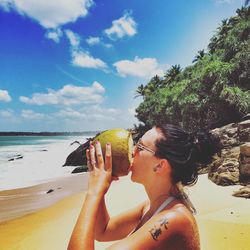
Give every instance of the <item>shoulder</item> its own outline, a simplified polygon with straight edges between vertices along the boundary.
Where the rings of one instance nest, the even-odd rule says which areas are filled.
[[[172,209],[168,209],[161,211],[161,212],[150,219],[151,223],[154,225],[151,231],[153,233],[155,232],[154,228],[162,230],[161,231],[161,235],[165,238],[177,233],[180,234],[185,233],[187,228],[191,228],[196,225],[194,224],[195,220],[193,216],[187,208],[182,204],[175,204],[175,205],[170,208]]]
[[[183,205],[174,205],[171,209],[167,209],[154,216],[150,219],[140,228],[134,233],[128,237],[110,247],[109,249],[135,249],[156,249],[160,248],[164,245],[176,235],[183,235],[183,237],[191,237],[191,234],[186,236],[186,230],[191,232],[192,224],[192,218],[190,218],[190,215]]]

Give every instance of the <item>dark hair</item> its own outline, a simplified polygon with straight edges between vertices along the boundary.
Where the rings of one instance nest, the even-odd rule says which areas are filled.
[[[174,125],[168,124],[160,124],[155,127],[160,129],[163,136],[156,141],[156,157],[164,158],[168,160],[172,168],[172,176],[175,183],[181,181],[183,185],[191,185],[196,183],[198,176],[197,166],[199,163],[204,164],[210,163],[214,154],[219,151],[219,139],[213,136],[211,133],[203,131],[198,131],[195,133],[189,133],[185,131],[181,128]]]

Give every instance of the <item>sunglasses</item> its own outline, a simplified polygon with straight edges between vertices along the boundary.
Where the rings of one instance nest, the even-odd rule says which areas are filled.
[[[153,154],[155,154],[155,151],[147,147],[142,144],[141,143],[141,139],[139,139],[139,140],[135,145],[135,150],[138,151],[136,150],[140,151],[145,150]]]

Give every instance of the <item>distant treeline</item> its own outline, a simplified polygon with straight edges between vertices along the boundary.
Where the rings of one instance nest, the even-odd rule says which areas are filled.
[[[94,135],[98,133],[100,131],[85,131],[83,132],[0,132],[0,136],[79,136]]]

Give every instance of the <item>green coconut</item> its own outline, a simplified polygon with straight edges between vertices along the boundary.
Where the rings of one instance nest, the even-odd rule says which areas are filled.
[[[105,150],[107,142],[111,143],[112,153],[112,175],[118,177],[127,175],[129,171],[131,165],[132,157],[133,143],[132,134],[128,131],[124,129],[118,128],[114,128],[116,129],[107,130],[98,135],[93,141],[94,144],[97,140],[100,142],[102,149],[103,156],[105,157]]]

